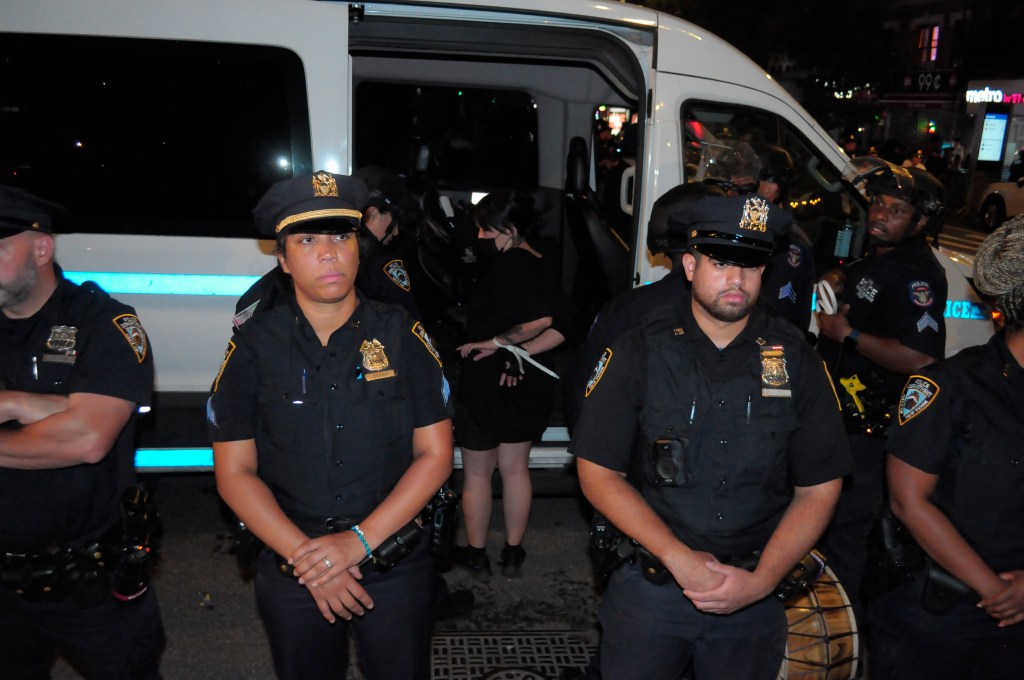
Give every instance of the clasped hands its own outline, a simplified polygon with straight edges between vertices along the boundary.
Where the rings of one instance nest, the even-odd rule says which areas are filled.
[[[666,565],[686,595],[698,610],[706,613],[719,614],[730,614],[766,597],[771,593],[776,584],[766,584],[760,574],[722,563],[709,553],[695,551],[689,559]]]
[[[294,549],[287,562],[292,565],[299,584],[304,585],[313,597],[321,613],[328,622],[335,623],[336,615],[346,620],[351,620],[353,616],[360,616],[373,607],[373,600],[359,583],[363,576],[359,564],[366,558],[366,551],[359,539],[351,530],[307,540]]]

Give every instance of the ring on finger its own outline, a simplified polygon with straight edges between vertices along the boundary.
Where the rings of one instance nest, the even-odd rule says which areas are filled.
[[[324,557],[323,560],[324,564],[326,565],[327,569],[332,569],[333,565],[328,558]]]

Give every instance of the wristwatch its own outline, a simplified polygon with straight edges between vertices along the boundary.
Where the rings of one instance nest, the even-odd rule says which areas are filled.
[[[850,332],[846,336],[843,340],[843,346],[850,349],[856,349],[860,335],[860,331],[851,328]]]

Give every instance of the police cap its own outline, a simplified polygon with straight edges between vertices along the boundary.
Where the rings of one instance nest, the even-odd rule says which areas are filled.
[[[707,197],[690,203],[676,210],[669,218],[670,229],[685,230],[688,235],[688,246],[694,250],[724,263],[744,267],[754,267],[764,265],[772,253],[776,235],[785,231],[792,219],[787,213],[759,195]]]
[[[329,173],[321,170],[309,175],[300,176],[278,182],[269,188],[253,211],[255,225],[258,233],[268,236],[294,232],[341,233],[357,231],[362,214],[361,210],[367,202],[367,188],[363,181],[357,178]]]
[[[675,254],[685,252],[689,235],[687,229],[673,229],[669,222],[669,217],[680,208],[694,201],[707,196],[725,196],[726,192],[719,186],[704,182],[691,182],[678,185],[665,193],[654,202],[648,224],[647,242],[649,250],[653,253]]]
[[[32,231],[42,233],[52,233],[54,225],[67,216],[68,210],[62,206],[42,199],[20,188],[0,184],[0,238],[4,238],[23,231]]]
[[[361,208],[375,207],[382,212],[390,213],[400,209],[405,193],[404,181],[396,175],[383,167],[375,166],[366,166],[353,172],[352,177],[361,179],[366,185],[368,189],[367,201]]]

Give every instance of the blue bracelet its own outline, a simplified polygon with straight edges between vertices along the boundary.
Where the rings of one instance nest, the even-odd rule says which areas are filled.
[[[374,559],[372,551],[367,541],[363,532],[357,524],[352,526],[352,531],[356,534],[363,546],[366,552],[367,558],[371,560]]]

